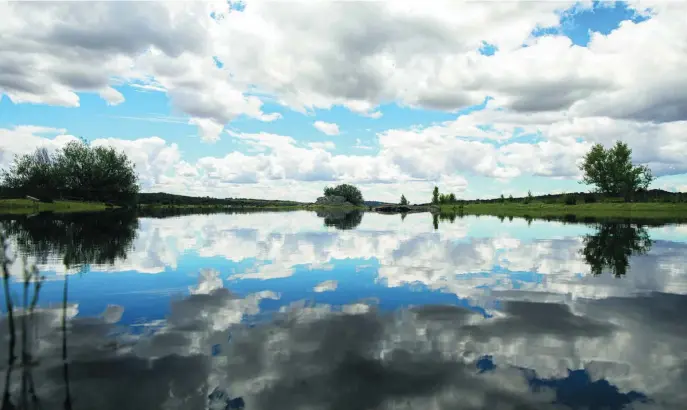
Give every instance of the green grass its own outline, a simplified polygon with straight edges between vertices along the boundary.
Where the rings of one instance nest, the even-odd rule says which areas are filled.
[[[562,217],[568,215],[574,215],[578,217],[615,218],[668,219],[687,220],[687,203],[595,203],[571,205],[539,203],[535,202],[530,204],[510,203],[467,204],[462,207],[462,213],[469,215],[484,215],[543,218],[548,217]],[[460,212],[460,205],[441,205],[441,213]]]
[[[74,212],[80,212],[101,211],[109,209],[104,203],[73,201],[56,201],[52,203],[41,203],[26,199],[0,199],[0,214],[31,214],[37,212],[42,212],[49,211],[61,213]]]

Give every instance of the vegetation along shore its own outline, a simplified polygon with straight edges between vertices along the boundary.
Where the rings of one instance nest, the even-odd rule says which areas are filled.
[[[74,141],[52,154],[42,147],[32,153],[17,157],[9,170],[0,170],[0,214],[31,214],[39,212],[89,212],[120,208],[133,208],[143,210],[167,209],[258,210],[325,210],[329,209],[374,211],[382,213],[399,213],[428,212],[441,214],[458,213],[469,215],[486,215],[539,218],[572,216],[687,220],[687,194],[647,189],[653,180],[652,172],[647,166],[631,164],[631,151],[626,144],[619,142],[607,149],[597,143],[587,154],[580,168],[583,174],[583,183],[595,187],[592,192],[567,193],[533,196],[530,191],[526,196],[517,198],[501,196],[497,198],[470,200],[460,199],[455,193],[442,193],[435,186],[430,202],[412,205],[403,194],[397,203],[366,201],[358,187],[348,184],[324,188],[323,195],[314,202],[236,198],[193,197],[166,193],[141,193],[135,166],[125,154],[112,148],[91,146],[87,141]]]

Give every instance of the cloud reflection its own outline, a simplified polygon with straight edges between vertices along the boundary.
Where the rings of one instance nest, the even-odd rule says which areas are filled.
[[[216,266],[223,260],[242,264],[232,272],[222,272],[224,279],[228,275],[237,280],[290,278],[301,267],[324,272],[333,271],[342,260],[359,260],[358,265],[375,261],[377,280],[391,287],[421,284],[433,289],[454,293],[460,296],[486,300],[500,292],[516,289],[595,298],[626,295],[649,291],[687,293],[687,248],[680,227],[647,228],[621,224],[589,226],[536,221],[530,225],[523,220],[501,223],[495,218],[456,218],[453,223],[442,222],[440,229],[434,231],[429,214],[411,214],[401,223],[399,216],[368,214],[355,229],[342,230],[325,224],[311,212],[292,212],[286,218],[284,213],[262,213],[191,215],[174,218],[143,218],[138,220],[138,229],[129,251],[105,265],[90,266],[91,271],[158,273],[186,269],[187,265]],[[60,264],[43,263],[40,268],[60,272]],[[623,280],[613,280],[613,272],[623,273]],[[591,275],[608,271],[608,275]]]
[[[260,293],[241,298],[217,283],[217,272],[203,271],[192,295],[173,301],[171,312],[155,333],[135,335],[116,329],[121,310],[114,306],[95,319],[68,314],[69,382],[74,409],[203,409],[245,405],[245,409],[392,409],[563,409],[602,403],[613,410],[629,403],[657,409],[679,409],[687,398],[684,388],[687,372],[687,328],[681,316],[687,307],[687,296],[652,292],[640,298],[614,297],[601,300],[581,298],[564,303],[508,301],[491,318],[459,307],[427,305],[383,313],[372,304],[352,305],[340,311],[321,304],[296,303],[257,323],[244,321],[260,312],[259,300],[278,296]],[[44,409],[61,408],[64,384],[60,358],[59,309],[40,309],[32,336],[36,343],[34,375]]]

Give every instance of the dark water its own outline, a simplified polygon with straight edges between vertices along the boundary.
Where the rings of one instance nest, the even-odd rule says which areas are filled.
[[[138,218],[126,212],[56,217],[45,215],[2,221],[14,253],[37,263],[42,281],[13,263],[4,286],[12,299],[1,296],[0,382],[3,396],[2,409],[518,409],[684,409],[687,400],[687,225],[643,226],[626,222],[585,224],[467,217],[433,217],[429,214],[393,215],[349,213],[277,212]]]

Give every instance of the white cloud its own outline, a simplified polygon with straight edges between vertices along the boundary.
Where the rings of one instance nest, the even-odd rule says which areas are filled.
[[[118,105],[124,102],[124,96],[120,92],[115,89],[111,87],[106,87],[99,92],[99,95],[110,105]]]
[[[198,126],[200,136],[203,141],[208,142],[215,142],[220,139],[220,135],[224,128],[224,124],[215,122],[214,120],[205,118],[191,118],[188,123],[190,124]]]
[[[327,151],[334,150],[336,147],[335,143],[331,141],[327,141],[323,142],[316,142],[308,143],[307,145],[311,148],[315,149],[319,149]]]
[[[316,121],[313,125],[314,127],[323,133],[330,136],[337,135],[340,133],[339,128],[337,124],[333,123],[329,123],[322,121]]]
[[[651,5],[651,19],[640,23],[627,21],[607,35],[592,33],[588,47],[578,47],[561,35],[531,37],[533,28],[557,26],[560,12],[576,2],[512,2],[499,4],[436,2],[420,9],[406,2],[303,2],[297,4],[250,2],[243,12],[229,12],[227,2],[103,3],[94,8],[84,3],[55,3],[7,2],[1,4],[0,93],[15,103],[38,103],[77,107],[80,92],[98,93],[109,105],[122,104],[124,97],[116,88],[130,84],[141,90],[164,92],[183,120],[196,126],[203,142],[218,141],[226,124],[241,116],[268,122],[281,118],[281,114],[263,112],[264,101],[276,101],[300,112],[339,105],[359,115],[380,118],[379,104],[396,103],[405,106],[454,111],[493,97],[485,110],[473,112],[444,123],[381,131],[375,144],[356,142],[356,149],[380,148],[375,156],[332,155],[329,141],[299,148],[293,138],[240,133],[237,138],[254,151],[229,153],[223,158],[207,157],[185,167],[179,182],[168,168],[145,165],[154,186],[179,192],[194,184],[209,192],[227,188],[226,184],[240,184],[244,192],[261,192],[274,181],[353,181],[370,184],[415,180],[439,181],[457,174],[472,174],[505,180],[526,175],[578,179],[577,161],[593,142],[628,141],[638,161],[650,165],[657,176],[687,173],[687,93],[687,54],[674,51],[685,49],[684,2],[657,2]],[[4,150],[1,161],[39,140],[29,138]],[[317,120],[313,125],[327,135],[339,135],[338,125]],[[493,56],[483,56],[477,52],[485,41],[499,49]],[[591,6],[587,1],[576,10]]]

